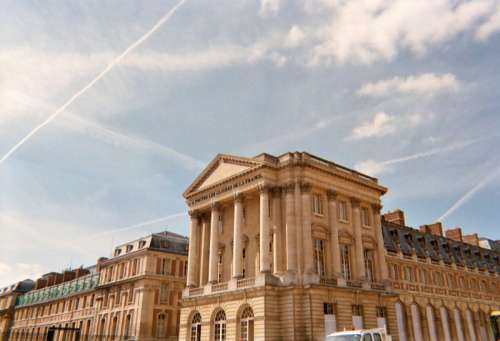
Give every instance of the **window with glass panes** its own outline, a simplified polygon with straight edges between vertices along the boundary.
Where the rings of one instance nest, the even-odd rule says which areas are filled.
[[[344,244],[340,246],[341,256],[341,269],[343,277],[347,280],[351,280],[351,273],[350,252],[350,246]]]
[[[365,267],[366,277],[369,282],[373,282],[375,280],[374,265],[374,254],[373,250],[364,250],[364,257]]]
[[[313,212],[313,213],[321,215],[324,215],[322,198],[320,194],[313,194],[312,198],[313,198],[312,206]]]
[[[201,341],[201,315],[198,313],[196,313],[193,317],[191,323],[191,336],[190,340],[193,341]]]
[[[325,255],[324,240],[319,239],[315,239],[314,242],[314,253],[315,263],[316,273],[317,273],[321,276],[325,276]]]
[[[345,201],[338,201],[338,219],[341,221],[347,221],[349,220],[348,213],[347,202]]]
[[[253,341],[254,339],[254,317],[252,309],[248,307],[243,310],[241,317],[240,324],[240,341]]]
[[[365,207],[362,207],[361,210],[361,217],[362,225],[365,226],[370,226],[369,211],[369,209]]]
[[[216,315],[214,323],[214,341],[225,341],[226,337],[226,315],[224,311],[223,310],[219,310]]]
[[[223,254],[221,253],[219,253],[218,264],[218,281],[219,283],[223,282]]]

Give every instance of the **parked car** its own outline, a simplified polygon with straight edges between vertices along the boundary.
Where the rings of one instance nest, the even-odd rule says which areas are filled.
[[[348,331],[336,332],[331,334],[326,337],[326,341],[391,341],[392,339],[390,335],[387,335],[385,328],[379,328],[375,329],[353,330]]]

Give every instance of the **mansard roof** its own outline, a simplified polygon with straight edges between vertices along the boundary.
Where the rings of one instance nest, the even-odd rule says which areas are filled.
[[[382,224],[385,249],[390,252],[400,252],[406,256],[411,256],[414,254],[419,258],[425,258],[429,257],[432,261],[442,261],[446,264],[455,264],[458,266],[473,268],[477,267],[481,270],[486,270],[492,273],[496,272],[500,274],[500,252],[493,250],[483,248],[430,233],[425,233],[413,228],[392,223],[382,219]]]
[[[35,283],[33,280],[29,279],[25,279],[25,280],[20,281],[5,287],[1,288],[0,289],[0,296],[6,295],[14,292],[21,293],[27,292],[31,290],[35,287]]]
[[[183,255],[187,255],[189,239],[186,237],[179,234],[168,231],[162,231],[119,245],[114,248],[113,257],[109,259],[103,259],[100,263],[105,263],[119,257],[138,251],[146,249]]]

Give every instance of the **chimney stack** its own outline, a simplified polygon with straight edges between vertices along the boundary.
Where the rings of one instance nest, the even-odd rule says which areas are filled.
[[[445,231],[446,238],[452,239],[453,240],[462,242],[463,240],[462,231],[460,227],[457,227],[453,229],[449,229]]]
[[[443,236],[442,222],[437,222],[436,223],[425,225],[420,226],[419,230],[424,233],[429,233],[433,235],[439,236]]]
[[[401,226],[405,226],[405,218],[404,213],[402,210],[398,209],[393,211],[383,214],[383,218],[385,221],[393,223]]]
[[[475,234],[465,235],[463,237],[463,242],[464,242],[471,245],[475,246],[479,246],[479,237],[477,233],[473,233]]]

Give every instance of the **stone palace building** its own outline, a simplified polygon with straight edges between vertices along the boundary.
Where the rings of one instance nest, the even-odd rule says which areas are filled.
[[[0,290],[0,341],[41,341],[53,334],[55,341],[76,341],[75,329],[80,330],[80,340],[91,341],[139,340],[144,341],[324,341],[327,334],[345,329],[385,327],[395,341],[492,341],[493,337],[489,316],[492,311],[500,310],[500,255],[498,242],[482,239],[475,235],[463,235],[460,228],[444,231],[440,222],[414,229],[406,226],[404,213],[399,210],[381,215],[381,197],[388,191],[374,178],[304,152],[295,152],[277,156],[262,154],[252,158],[218,155],[194,181],[184,194],[190,212],[190,240],[170,232],[157,233],[116,247],[111,258],[100,258],[94,267],[47,274],[35,281],[27,280]]]
[[[479,247],[478,235],[462,236],[460,229],[449,230],[444,237],[441,224],[425,225],[418,230],[405,226],[403,211],[397,211],[381,216],[381,198],[387,190],[374,178],[304,152],[295,152],[277,156],[262,154],[252,158],[218,155],[183,193],[190,212],[190,240],[187,279],[187,287],[183,292],[179,341],[217,340],[246,341],[260,340],[323,341],[326,334],[344,329],[386,327],[394,340],[409,341],[485,341],[493,338],[488,316],[491,311],[500,309],[500,252]]]
[[[89,341],[134,340],[177,340],[179,332],[179,305],[186,278],[188,243],[188,238],[169,232],[160,232],[115,247],[111,258],[100,258],[95,266],[88,268],[49,273],[34,281],[25,281],[0,291],[0,325],[3,329],[0,341],[45,341],[50,334],[55,341],[78,341],[75,330],[80,329],[80,340]]]

